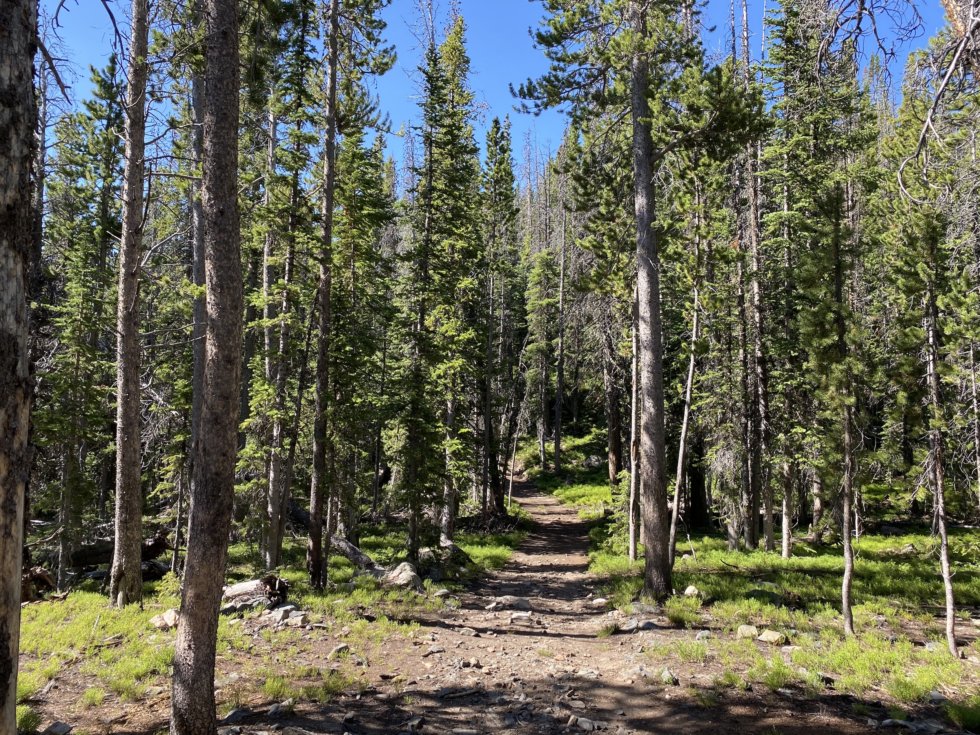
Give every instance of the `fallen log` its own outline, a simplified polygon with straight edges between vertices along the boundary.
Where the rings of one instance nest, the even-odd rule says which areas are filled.
[[[288,593],[288,583],[283,579],[275,575],[270,574],[258,579],[249,580],[226,586],[223,591],[222,600],[226,602],[243,599],[265,598],[271,604],[280,604],[286,601]]]
[[[28,602],[40,599],[46,594],[53,592],[57,589],[57,585],[53,576],[50,572],[42,567],[32,567],[22,573],[22,602]]]
[[[112,563],[114,551],[114,540],[103,540],[92,544],[81,546],[69,555],[69,566],[73,568],[80,568]],[[166,552],[173,550],[165,531],[161,530],[152,537],[142,542],[142,561],[148,561],[158,558]]]
[[[360,570],[368,573],[375,577],[379,577],[385,574],[387,570],[378,564],[368,555],[345,539],[337,536],[332,536],[330,540],[330,550],[349,560],[352,564]]]

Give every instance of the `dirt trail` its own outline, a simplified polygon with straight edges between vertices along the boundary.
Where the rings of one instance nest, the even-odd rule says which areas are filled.
[[[626,622],[623,616],[592,604],[593,580],[587,572],[588,528],[572,509],[526,484],[515,485],[515,496],[533,520],[531,531],[505,567],[459,597],[460,607],[425,623],[414,641],[386,641],[370,663],[369,674],[378,679],[378,687],[357,699],[334,703],[342,712],[297,718],[293,724],[308,731],[375,734],[405,732],[473,734],[503,731],[518,733],[572,733],[595,730],[616,733],[857,733],[871,730],[853,717],[840,717],[835,711],[846,710],[846,701],[833,706],[799,697],[764,693],[715,691],[711,686],[720,669],[708,662],[685,664],[662,652],[670,643],[694,639],[695,631],[673,630],[655,610],[640,614],[638,620],[650,629],[604,637],[596,634],[612,621]],[[680,682],[668,687],[660,681],[666,664]],[[505,608],[487,609],[506,595],[515,597]],[[523,600],[530,601],[531,611],[522,610]],[[337,718],[347,723],[337,729]]]
[[[255,661],[265,662],[261,670],[291,677],[294,672],[340,669],[366,683],[366,690],[343,692],[324,705],[303,699],[285,710],[258,692],[243,703],[239,718],[220,727],[220,735],[306,735],[312,733],[375,735],[402,733],[476,735],[502,732],[527,734],[601,732],[616,733],[809,734],[870,732],[870,728],[850,710],[854,700],[832,693],[813,700],[798,692],[741,691],[713,686],[724,667],[714,654],[701,661],[679,658],[677,644],[692,643],[697,631],[672,628],[656,609],[636,610],[636,632],[599,635],[610,623],[628,624],[624,615],[595,606],[594,581],[587,572],[588,528],[573,509],[523,483],[515,485],[515,497],[532,518],[531,530],[507,565],[449,601],[447,608],[424,615],[412,636],[393,635],[378,641],[316,626],[283,639],[268,636],[260,619],[241,621],[255,645],[239,660],[224,658],[215,683],[232,688],[256,676]],[[69,720],[79,732],[142,735],[166,731],[170,694],[164,687],[137,703],[112,703],[93,711],[72,703],[88,683],[65,678],[43,707],[46,717]],[[336,646],[349,641],[349,658],[330,655]],[[674,684],[663,683],[664,667],[679,680]],[[714,631],[717,644],[730,634]],[[768,648],[765,655],[780,656],[779,648]],[[244,678],[232,683],[239,667]]]

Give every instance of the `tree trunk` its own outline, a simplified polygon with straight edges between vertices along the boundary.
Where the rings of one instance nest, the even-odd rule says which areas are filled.
[[[141,600],[142,585],[141,562],[142,522],[140,400],[139,287],[139,264],[143,233],[145,136],[148,28],[148,0],[132,0],[126,112],[122,237],[119,249],[117,320],[117,396],[115,550],[112,564],[109,594],[110,603],[120,607]]]
[[[781,557],[787,559],[791,557],[792,545],[792,504],[794,485],[793,464],[788,460],[783,461],[783,490],[781,524]]]
[[[736,297],[739,322],[738,345],[740,371],[741,417],[742,450],[741,455],[741,495],[742,529],[746,548],[753,549],[758,546],[758,497],[753,479],[753,408],[749,382],[748,345],[744,264],[740,257],[737,267],[738,291]]]
[[[692,328],[688,369],[685,387],[683,416],[679,442],[675,482],[674,500],[671,517],[669,549],[671,569],[675,561],[677,525],[680,517],[681,495],[686,464],[687,437],[689,432],[693,386],[696,364],[697,343],[700,337],[700,295],[698,283],[700,267],[700,211],[701,204],[700,187],[697,188],[695,204],[695,224],[694,247],[695,275],[692,304]]]
[[[554,453],[555,473],[560,474],[562,470],[561,455],[562,426],[565,385],[565,300],[564,296],[565,288],[566,254],[566,215],[563,207],[560,238],[559,269],[558,312],[557,356],[556,365],[556,388],[554,418]]]
[[[451,543],[454,536],[456,519],[457,504],[456,485],[452,470],[452,454],[450,448],[456,439],[456,409],[455,400],[451,398],[446,401],[446,415],[445,422],[446,442],[445,455],[446,469],[444,479],[444,487],[440,520],[440,542],[444,544]],[[455,394],[455,390],[450,391]]]
[[[172,735],[216,735],[215,715],[214,678],[217,624],[227,553],[234,489],[241,372],[243,294],[238,197],[239,66],[238,3],[234,0],[204,0],[205,42],[204,147],[202,185],[207,296],[206,347],[201,428],[194,465],[196,478],[190,503],[188,544],[174,661],[171,731]]]
[[[635,49],[632,56],[631,103],[634,188],[636,224],[636,251],[638,274],[639,368],[641,392],[640,417],[640,454],[643,460],[640,469],[641,508],[645,555],[644,592],[657,601],[664,600],[673,592],[669,559],[669,515],[667,507],[664,412],[663,363],[658,236],[655,220],[655,197],[652,165],[654,156],[647,95],[649,80],[647,60],[640,49]],[[648,31],[642,3],[634,2],[630,5],[631,23],[639,39],[647,39]]]
[[[814,465],[811,485],[812,503],[812,514],[810,530],[810,541],[819,544],[822,539],[822,531],[820,527],[822,523],[824,511],[823,494],[823,482],[816,465]]]
[[[669,540],[669,562],[672,569],[675,559],[677,525],[680,516],[681,494],[684,478],[686,456],[687,438],[690,424],[692,396],[696,362],[696,345],[699,338],[700,326],[700,310],[698,288],[694,288],[692,335],[684,398],[684,408],[679,442],[675,482],[674,500],[671,517]]]
[[[339,48],[339,0],[331,0],[329,11],[328,66],[326,97],[324,143],[321,258],[318,288],[319,308],[319,320],[313,436],[313,468],[310,503],[311,521],[307,552],[307,564],[311,585],[316,589],[321,589],[325,582],[325,566],[323,556],[323,508],[328,489],[328,413],[330,409],[330,348],[332,325],[332,252],[336,143],[336,108]]]
[[[772,552],[775,548],[773,495],[768,475],[769,407],[767,357],[765,350],[765,321],[763,287],[763,263],[760,242],[759,185],[756,171],[758,152],[757,142],[747,143],[745,151],[745,184],[747,196],[747,217],[746,226],[752,266],[751,275],[751,297],[753,324],[754,408],[752,452],[752,464],[753,499],[762,499],[765,549]],[[749,36],[747,2],[742,0],[742,20],[743,84],[746,95],[750,92],[752,80],[749,47]]]
[[[206,325],[205,273],[204,220],[201,185],[199,178],[191,186],[192,274],[193,282],[198,291],[193,306],[192,352],[193,356],[190,447],[188,454],[188,474],[190,481],[189,497],[193,497],[196,483],[195,460],[201,430],[201,417],[203,409]],[[194,71],[191,81],[191,110],[194,122],[191,137],[195,169],[203,163],[204,90],[204,79],[200,72]],[[202,13],[201,0],[194,0],[192,11],[195,25],[199,23]]]
[[[638,328],[637,303],[634,295],[631,335],[632,339],[631,400],[630,455],[630,479],[628,509],[628,554],[630,562],[636,561],[639,531],[640,476],[639,472],[640,454],[639,424],[640,406]]]
[[[0,580],[0,732],[15,733],[21,600],[21,582],[25,503],[30,466],[29,425],[33,388],[30,374],[28,284],[35,216],[31,205],[31,164],[34,153],[35,100],[33,86],[33,58],[36,35],[37,9],[35,0],[0,0],[0,119],[3,141],[0,145]]]
[[[973,428],[975,471],[977,482],[976,494],[977,492],[978,505],[980,505],[980,401],[978,401],[978,393],[976,373],[975,348],[971,341],[970,350],[971,403],[973,418]]]
[[[926,301],[927,312],[925,321],[927,342],[926,347],[928,392],[930,405],[929,428],[928,432],[931,457],[935,515],[935,519],[940,538],[940,558],[941,574],[944,586],[946,619],[945,628],[948,648],[954,659],[959,657],[955,634],[955,602],[950,561],[946,512],[945,508],[944,467],[943,411],[941,387],[941,379],[939,375],[939,336],[937,296],[934,281],[927,288]],[[935,278],[936,255],[933,251],[933,278]]]
[[[853,508],[855,467],[853,429],[854,413],[850,398],[852,394],[852,379],[848,365],[849,351],[846,335],[844,283],[845,272],[844,257],[841,251],[841,234],[840,219],[835,220],[831,243],[834,272],[833,277],[833,290],[838,360],[842,363],[844,385],[841,385],[843,450],[842,505],[842,532],[844,567],[842,583],[842,611],[845,635],[854,635],[852,604],[852,584],[854,569],[852,514]],[[843,203],[843,191],[837,198]]]
[[[615,488],[618,482],[618,477],[622,469],[623,460],[622,451],[622,417],[620,403],[620,389],[617,353],[613,335],[614,323],[612,311],[612,303],[610,300],[603,336],[603,377],[605,400],[605,410],[607,429],[607,456],[608,476],[610,487]]]

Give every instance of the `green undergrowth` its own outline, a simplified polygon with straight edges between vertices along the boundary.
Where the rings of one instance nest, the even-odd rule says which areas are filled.
[[[891,536],[867,534],[855,541],[854,613],[858,636],[845,638],[840,611],[840,585],[843,568],[840,545],[817,546],[796,540],[790,560],[764,551],[730,551],[721,535],[689,535],[680,529],[673,583],[679,593],[694,584],[698,596],[677,595],[666,600],[662,615],[677,628],[708,628],[714,637],[702,642],[682,637],[648,647],[648,654],[659,660],[697,666],[710,661],[723,669],[714,682],[718,689],[743,689],[750,686],[773,690],[791,687],[815,695],[824,689],[823,676],[833,676],[836,689],[861,697],[870,695],[910,707],[921,706],[938,692],[949,698],[946,715],[961,728],[980,719],[980,699],[967,696],[980,687],[975,664],[953,659],[946,650],[942,617],[943,589],[938,566],[938,541],[927,530]],[[614,501],[617,513],[605,512],[590,530],[590,572],[601,580],[598,593],[629,614],[642,592],[642,547],[633,563],[628,558],[623,489],[610,493],[605,467],[590,468],[604,452],[603,436],[599,431],[581,439],[569,439],[561,478],[538,466],[535,443],[523,446],[521,455],[532,481],[567,504],[585,509]],[[952,528],[950,546],[957,603],[963,608],[980,607],[980,530]],[[787,652],[749,640],[734,640],[734,631],[743,623],[784,632],[792,646]],[[962,646],[966,657],[980,657],[980,644]],[[961,612],[961,626],[971,626],[968,612]]]
[[[541,468],[536,440],[525,440],[519,448],[518,457],[528,477],[539,490],[552,494],[564,503],[578,508],[580,517],[586,520],[602,520],[614,508],[617,501],[609,485],[604,433],[596,430],[583,437],[566,437],[562,446],[562,473],[556,474],[553,467]],[[553,463],[552,447],[549,443],[548,461]]]
[[[51,680],[70,668],[84,678],[85,688],[78,703],[82,709],[99,709],[110,703],[126,704],[142,699],[151,687],[169,688],[176,632],[155,630],[149,619],[169,609],[179,607],[179,581],[170,574],[163,581],[145,584],[143,606],[132,605],[122,610],[109,607],[107,597],[90,583],[60,599],[25,605],[22,618],[21,663],[17,694],[25,724],[31,724],[31,699]],[[326,636],[348,643],[352,652],[366,653],[394,636],[410,636],[419,628],[419,620],[455,603],[430,594],[443,585],[427,582],[424,592],[385,588],[371,575],[356,575],[351,563],[335,554],[329,558],[329,586],[324,592],[311,589],[305,574],[305,540],[288,538],[284,545],[283,566],[276,572],[290,583],[289,601],[308,612]],[[218,669],[233,668],[241,677],[221,689],[219,700],[226,709],[253,699],[279,700],[293,696],[319,702],[326,701],[340,691],[361,686],[357,676],[335,666],[325,670],[305,664],[293,672],[271,664],[284,651],[295,661],[322,661],[327,652],[316,648],[316,639],[299,630],[263,628],[257,642],[233,616],[221,616],[218,634]],[[456,542],[474,560],[467,574],[473,576],[504,566],[524,534],[520,529],[495,533],[460,532]],[[361,548],[379,563],[389,566],[405,559],[404,531],[394,527],[368,528],[361,539]],[[256,549],[248,544],[233,544],[229,551],[228,583],[262,576]],[[465,579],[444,584],[458,588]],[[332,640],[319,646],[334,646]]]

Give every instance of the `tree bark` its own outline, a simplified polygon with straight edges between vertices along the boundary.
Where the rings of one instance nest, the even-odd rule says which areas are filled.
[[[557,349],[556,372],[556,389],[554,413],[554,455],[555,473],[560,474],[562,470],[562,458],[561,453],[563,410],[565,387],[565,295],[566,255],[566,215],[563,207],[561,222],[559,262]]]
[[[772,552],[775,548],[773,494],[768,475],[769,415],[768,367],[765,346],[765,320],[762,276],[763,262],[760,242],[759,185],[756,171],[758,152],[757,142],[752,141],[745,146],[745,181],[747,205],[747,217],[746,226],[752,267],[751,272],[751,298],[753,325],[754,406],[752,453],[752,496],[757,504],[760,497],[763,505],[763,526],[765,549]],[[742,0],[742,19],[743,85],[745,92],[749,95],[752,79],[749,46],[749,36],[747,2]]]
[[[672,510],[669,539],[669,562],[672,568],[675,560],[676,540],[677,527],[680,515],[681,495],[684,478],[687,442],[690,423],[692,397],[696,363],[696,345],[699,338],[700,328],[700,307],[698,290],[696,286],[694,292],[692,334],[684,398],[684,406],[678,452],[675,482],[674,501]]]
[[[110,603],[118,607],[140,601],[142,596],[141,554],[142,522],[140,399],[139,273],[143,231],[146,105],[147,63],[149,22],[147,0],[132,0],[126,111],[122,236],[119,251],[117,318],[117,386],[115,548],[111,571],[109,595]]]
[[[640,407],[638,326],[637,303],[634,295],[631,334],[632,341],[631,392],[630,460],[630,480],[628,506],[628,555],[630,563],[637,559],[637,551],[639,531],[639,504],[640,492],[639,488],[640,478],[639,470],[640,456],[639,423]]]
[[[605,328],[603,330],[603,376],[605,400],[605,410],[607,429],[607,463],[610,488],[615,488],[619,480],[618,477],[623,465],[621,396],[620,389],[617,353],[613,335],[614,323],[612,311],[612,300],[607,311]]]
[[[788,460],[783,461],[783,489],[781,523],[781,557],[787,559],[791,557],[792,547],[792,505],[794,482],[793,464]]]
[[[0,732],[15,733],[21,598],[21,582],[25,502],[30,465],[29,426],[33,387],[30,375],[28,289],[34,222],[31,200],[31,165],[34,154],[35,100],[33,86],[33,61],[37,28],[36,0],[0,0],[0,109],[0,128],[3,132],[0,147],[0,581]]]
[[[323,556],[323,511],[328,490],[328,413],[330,409],[330,348],[332,325],[332,252],[336,143],[336,108],[339,48],[339,0],[331,0],[328,21],[329,26],[324,144],[321,256],[318,288],[319,310],[319,332],[317,346],[317,363],[315,384],[315,408],[313,434],[313,468],[310,504],[311,521],[307,552],[307,564],[311,585],[316,589],[321,589],[325,582],[325,566]]]
[[[662,339],[658,237],[655,221],[655,198],[653,174],[654,155],[648,98],[649,72],[644,48],[633,48],[631,64],[631,103],[634,188],[636,227],[636,253],[638,273],[639,369],[641,392],[640,417],[640,453],[642,460],[639,477],[645,555],[644,592],[657,601],[664,600],[673,592],[669,559],[669,514],[667,508]],[[647,41],[649,35],[642,3],[634,2],[630,4],[631,20],[638,46]]]
[[[847,362],[849,354],[846,332],[844,284],[845,273],[844,258],[841,247],[842,236],[840,218],[836,218],[831,241],[833,264],[833,292],[838,360],[842,362],[844,384],[841,386],[843,451],[842,502],[842,534],[844,565],[842,584],[842,611],[845,635],[854,635],[852,604],[852,584],[854,569],[854,557],[852,543],[852,533],[855,465],[854,454],[853,423],[854,413],[851,403],[852,379]],[[838,199],[843,204],[843,192],[839,192]]]
[[[218,617],[227,553],[234,488],[241,373],[243,293],[238,198],[239,44],[237,0],[203,0],[205,77],[202,186],[207,297],[206,346],[201,427],[194,466],[196,480],[190,501],[188,546],[181,602],[181,619],[175,647],[171,727],[171,735],[216,735],[214,687],[215,653]]]
[[[928,432],[931,457],[935,516],[936,524],[940,537],[940,558],[941,574],[944,586],[946,619],[945,628],[948,648],[954,659],[959,657],[955,634],[955,601],[950,562],[944,486],[945,467],[944,462],[943,413],[941,382],[939,374],[939,315],[935,285],[936,253],[932,252],[933,281],[929,285],[926,296],[926,340],[927,376],[930,411]]]

